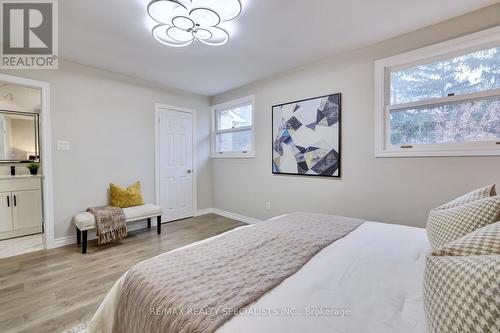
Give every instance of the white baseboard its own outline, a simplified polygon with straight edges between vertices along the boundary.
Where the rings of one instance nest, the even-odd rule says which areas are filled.
[[[199,210],[193,215],[195,216],[199,216],[211,214],[213,213],[213,208],[207,208]]]
[[[214,208],[205,208],[197,211],[194,216],[200,216],[210,214],[214,214],[222,216],[245,223],[250,224],[254,224],[262,221],[260,220],[238,214]],[[54,248],[60,247],[73,244],[76,244],[76,235],[72,235],[55,239],[54,244]],[[147,221],[137,221],[139,222],[131,223],[127,224],[127,228],[129,232],[141,229],[145,229],[147,226]],[[92,229],[88,235],[88,240],[92,240],[96,239],[96,236]],[[157,225],[155,219],[152,219],[152,228]]]
[[[69,236],[58,238],[54,240],[53,248],[55,248],[73,244],[76,243],[76,235],[74,236]]]
[[[76,233],[75,235],[63,237],[55,239],[54,246],[53,248],[55,248],[73,244],[76,244]],[[147,228],[147,220],[140,221],[127,223],[127,231],[129,232],[133,231]],[[93,229],[88,232],[87,240],[95,240],[96,238],[95,229]],[[152,228],[156,226],[156,219],[152,219],[151,226]]]
[[[234,213],[222,210],[215,208],[210,208],[206,209],[198,210],[195,216],[207,215],[208,214],[214,214],[222,216],[239,221],[245,223],[250,224],[254,224],[260,222],[261,222],[261,220]]]

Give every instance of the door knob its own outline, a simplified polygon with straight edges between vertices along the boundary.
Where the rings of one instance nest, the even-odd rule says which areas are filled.
[[[193,173],[192,172],[191,168],[190,170],[189,168],[186,172],[189,174]]]

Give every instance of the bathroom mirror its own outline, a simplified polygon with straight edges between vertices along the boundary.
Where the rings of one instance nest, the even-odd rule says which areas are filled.
[[[38,114],[31,113],[4,111],[0,110],[0,163],[9,163],[20,162],[39,161],[38,123],[39,119]]]

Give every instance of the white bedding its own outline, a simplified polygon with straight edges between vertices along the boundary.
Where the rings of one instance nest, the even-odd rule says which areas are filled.
[[[348,235],[322,250],[297,272],[246,309],[249,313],[236,315],[217,330],[218,333],[247,332],[354,332],[408,333],[427,332],[423,307],[422,290],[425,256],[431,250],[424,229],[373,222],[366,222]],[[87,332],[112,332],[113,321],[120,319],[115,317],[115,308],[120,296],[122,277],[116,283],[106,297],[94,316],[88,328]],[[187,246],[196,246],[208,239]]]

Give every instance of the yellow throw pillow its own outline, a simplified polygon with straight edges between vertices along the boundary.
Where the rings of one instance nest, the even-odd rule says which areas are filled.
[[[127,188],[122,187],[112,183],[110,185],[110,205],[114,207],[126,208],[127,207],[142,205],[144,204],[143,197],[141,191],[141,183],[138,181],[131,186]]]

